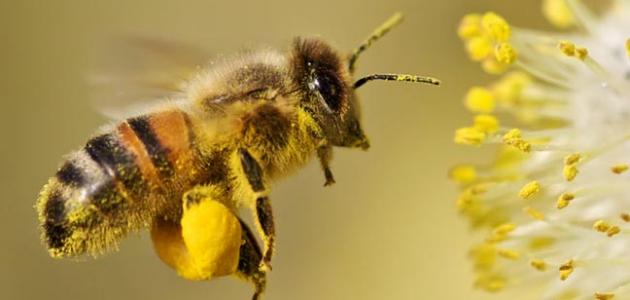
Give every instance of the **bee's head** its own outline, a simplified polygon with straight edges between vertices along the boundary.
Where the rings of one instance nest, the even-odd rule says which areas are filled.
[[[396,14],[381,26],[359,47],[348,57],[340,55],[328,44],[317,38],[299,38],[295,40],[290,64],[291,68],[290,73],[298,92],[302,94],[301,107],[311,114],[321,128],[326,139],[333,146],[359,148],[365,149],[369,148],[369,143],[360,123],[360,107],[355,90],[371,80],[390,80],[439,84],[438,80],[432,78],[412,75],[396,74],[373,74],[353,81],[352,75],[356,61],[360,54],[374,42],[402,20],[401,14]]]

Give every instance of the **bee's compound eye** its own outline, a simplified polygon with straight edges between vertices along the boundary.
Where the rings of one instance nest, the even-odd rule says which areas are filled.
[[[324,101],[324,103],[328,109],[334,112],[340,111],[342,102],[343,87],[341,81],[333,74],[327,72],[323,73],[319,73],[313,80],[312,84],[312,88],[318,92],[321,96]]]

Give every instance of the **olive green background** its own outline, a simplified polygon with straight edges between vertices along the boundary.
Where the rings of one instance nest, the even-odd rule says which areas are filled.
[[[475,237],[453,206],[457,188],[446,178],[447,169],[456,162],[481,159],[483,152],[452,144],[452,130],[471,121],[460,101],[468,86],[490,81],[477,65],[469,61],[455,32],[460,17],[469,12],[498,11],[514,24],[545,29],[539,1],[471,0],[445,1],[351,1],[329,0],[307,1],[67,1],[1,1],[0,6],[0,185],[1,189],[0,228],[0,299],[249,299],[252,287],[231,277],[210,282],[186,282],[156,258],[146,232],[124,240],[120,251],[92,261],[52,260],[40,242],[34,204],[39,189],[54,172],[64,154],[80,146],[101,125],[108,121],[91,106],[85,76],[99,45],[111,38],[129,33],[169,38],[198,43],[218,54],[227,54],[246,47],[266,46],[283,47],[296,35],[320,35],[344,51],[351,51],[371,30],[396,11],[403,11],[407,21],[361,57],[357,73],[400,72],[433,75],[443,80],[443,87],[381,82],[369,84],[359,91],[364,106],[364,126],[373,143],[369,152],[337,150],[332,167],[338,183],[330,188],[321,187],[324,179],[316,163],[274,187],[272,195],[277,221],[278,249],[269,280],[267,299],[515,299],[507,294],[492,296],[472,289],[472,269],[466,258],[467,249]]]

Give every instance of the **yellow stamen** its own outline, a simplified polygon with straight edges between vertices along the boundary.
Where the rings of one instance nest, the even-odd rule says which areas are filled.
[[[581,158],[581,154],[579,153],[572,153],[574,154],[567,155],[564,159],[564,164],[567,165],[572,165],[578,163]]]
[[[572,200],[576,197],[573,194],[569,193],[563,193],[558,197],[556,205],[558,209],[562,209],[568,206],[571,200]]]
[[[541,187],[538,181],[532,181],[523,186],[519,192],[519,196],[524,199],[529,199],[533,197],[535,195],[540,192]]]
[[[629,166],[626,164],[619,164],[612,167],[611,166],[611,171],[616,174],[621,174],[625,172],[629,169]]]
[[[607,236],[610,237],[611,237],[621,232],[621,230],[618,226],[614,225],[613,224],[606,232]]]
[[[502,73],[507,69],[509,65],[500,62],[496,60],[496,57],[492,56],[487,56],[482,62],[481,66],[484,71],[490,74],[495,74],[497,75]]]
[[[477,36],[470,39],[466,42],[466,49],[468,53],[471,60],[476,61],[480,61],[482,60],[492,53],[493,49],[493,45],[491,40],[485,36]]]
[[[497,101],[504,101],[513,102],[517,99],[520,98],[524,87],[531,83],[532,81],[531,77],[525,73],[516,71],[507,74],[493,86],[492,91],[496,95]]]
[[[622,220],[626,222],[630,222],[630,214],[628,213],[622,213],[620,216]]]
[[[478,14],[467,14],[461,20],[457,31],[460,38],[464,39],[468,39],[477,36],[481,34],[481,16]]]
[[[475,86],[477,87],[471,87],[465,97],[465,104],[468,109],[473,112],[482,113],[489,113],[493,111],[495,107],[495,100],[493,95],[487,88]]]
[[[609,300],[614,298],[615,294],[613,293],[604,293],[596,292],[594,295],[596,300]]]
[[[561,41],[558,46],[562,53],[566,55],[567,56],[571,56],[569,57],[575,56],[576,47],[575,44],[569,41]]]
[[[567,279],[572,272],[573,274],[574,268],[574,262],[572,259],[568,261],[561,265],[560,265],[559,269],[560,275],[560,279],[563,281]]]
[[[496,132],[499,128],[499,122],[497,118],[491,115],[485,114],[481,114],[474,117],[474,123],[473,127],[483,132],[491,134]]]
[[[529,206],[527,206],[523,208],[523,211],[527,214],[532,218],[536,220],[544,220],[545,214]]]
[[[521,256],[519,252],[515,250],[509,249],[498,249],[497,252],[498,255],[504,258],[506,258],[512,260],[518,260],[520,257]]]
[[[533,259],[530,261],[530,265],[534,268],[539,271],[544,271],[547,269],[547,265],[543,260],[539,259]]]
[[[455,135],[454,142],[458,144],[470,145],[479,146],[484,141],[486,137],[485,133],[473,127],[465,127],[456,130]]]
[[[576,166],[574,165],[565,165],[563,169],[563,174],[564,178],[568,181],[573,181],[579,172]]]
[[[496,58],[498,62],[505,64],[512,64],[517,58],[517,53],[515,49],[509,43],[503,42],[502,42],[495,47],[494,53]]]
[[[630,57],[630,38],[628,39],[627,39],[625,44],[626,52],[627,56]]]
[[[521,131],[520,130],[515,128],[511,130],[504,135],[502,139],[504,144],[512,146],[524,152],[530,152],[531,150],[531,144],[528,142],[522,139]]]
[[[575,25],[575,19],[573,14],[566,2],[566,0],[544,0],[542,9],[545,16],[553,25],[559,28],[564,29],[568,28]]]
[[[593,229],[594,229],[600,232],[605,233],[611,228],[611,225],[606,222],[607,221],[601,220],[597,220],[593,225]]]
[[[510,223],[505,223],[498,226],[492,231],[490,235],[486,240],[489,243],[495,243],[500,242],[506,239],[507,239],[508,234],[513,231],[516,227],[514,224]]]
[[[508,41],[511,35],[511,30],[510,26],[505,19],[493,12],[487,12],[482,16],[481,23],[482,27],[488,35],[496,41],[500,42],[504,42]]]
[[[575,54],[577,58],[581,60],[585,60],[588,56],[588,51],[587,49],[582,47],[579,47],[575,49]]]
[[[477,177],[476,171],[474,166],[470,165],[460,165],[451,169],[450,174],[450,178],[457,182],[461,184],[467,184],[473,182]]]

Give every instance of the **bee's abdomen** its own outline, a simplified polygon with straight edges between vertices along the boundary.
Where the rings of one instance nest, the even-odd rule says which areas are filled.
[[[185,113],[173,110],[132,118],[120,124],[110,132],[93,137],[86,144],[83,149],[70,155],[54,176],[44,188],[38,201],[38,209],[45,241],[52,256],[72,256],[86,253],[97,254],[115,246],[120,238],[130,231],[149,224],[154,216],[169,205],[169,199],[179,196],[190,182],[189,178],[182,171],[191,169],[194,157],[190,150],[192,133],[190,123]]]

